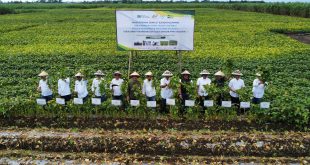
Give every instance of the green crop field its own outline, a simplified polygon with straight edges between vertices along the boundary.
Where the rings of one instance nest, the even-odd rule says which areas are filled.
[[[0,63],[1,67],[0,74],[0,99],[1,111],[7,115],[24,113],[28,110],[41,108],[35,105],[35,99],[39,94],[35,91],[38,80],[37,74],[42,70],[49,72],[56,93],[57,80],[60,74],[64,73],[71,77],[79,70],[84,70],[88,79],[93,78],[92,73],[99,69],[103,70],[107,75],[107,80],[111,79],[113,71],[119,70],[127,75],[128,61],[128,52],[116,51],[115,9],[118,5],[111,5],[107,7],[82,9],[78,8],[65,8],[61,5],[52,5],[51,10],[45,5],[39,6],[34,9],[16,14],[0,15]],[[307,124],[309,119],[310,93],[309,73],[310,61],[310,48],[309,44],[302,43],[276,31],[299,32],[310,32],[310,18],[304,18],[219,9],[198,7],[192,9],[196,10],[195,20],[194,51],[182,52],[183,67],[191,71],[193,80],[198,78],[200,70],[207,69],[213,73],[220,69],[225,70],[226,61],[232,62],[231,69],[239,69],[243,72],[245,83],[249,92],[257,69],[262,67],[267,68],[271,75],[268,80],[271,84],[266,93],[265,101],[272,101],[271,109],[263,115],[268,116],[268,120],[288,122],[292,124],[303,125]],[[158,80],[164,70],[168,69],[178,75],[178,58],[173,51],[139,51],[133,58],[132,70],[144,73],[149,70],[154,71]],[[155,8],[151,5],[126,5],[127,8]],[[169,9],[164,5],[155,5],[156,9]],[[173,4],[170,8],[185,7],[181,4]],[[250,98],[245,97],[244,101],[249,101]],[[27,10],[26,3],[23,10]]]
[[[33,3],[31,4],[0,4],[0,164],[119,164],[238,164],[242,163],[273,164],[309,164],[310,160],[309,111],[310,105],[310,43],[301,39],[297,40],[292,38],[309,37],[310,28],[309,9],[309,4],[237,3],[171,3],[129,4],[47,4]],[[38,74],[43,70],[48,71],[54,97],[57,97],[57,80],[65,74],[73,80],[76,73],[80,70],[90,82],[94,73],[100,68],[106,75],[103,85],[111,80],[115,70],[121,71],[126,81],[121,90],[126,91],[129,52],[117,51],[115,9],[191,9],[195,11],[194,51],[182,51],[182,68],[191,71],[191,78],[195,81],[203,69],[209,70],[213,81],[213,74],[221,68],[230,79],[232,70],[241,69],[246,87],[239,92],[241,101],[251,101],[253,80],[257,71],[264,71],[264,79],[269,82],[263,100],[271,103],[269,109],[262,109],[257,105],[252,104],[248,112],[237,116],[237,107],[227,108],[216,106],[206,108],[204,115],[200,113],[201,106],[188,107],[184,116],[179,115],[180,102],[176,98],[176,106],[169,106],[169,114],[163,114],[146,107],[145,97],[135,90],[142,104],[138,107],[126,106],[125,110],[112,106],[110,92],[106,89],[109,100],[98,106],[91,105],[90,98],[84,105],[75,105],[71,102],[65,106],[56,104],[55,98],[43,107],[36,104],[36,99],[41,96],[36,90],[39,80]],[[174,74],[170,85],[176,91],[180,74],[176,51],[138,51],[133,53],[131,71],[137,71],[142,75],[150,70],[155,74],[157,101],[160,101],[158,83],[162,73],[168,69]],[[223,90],[212,86],[206,88],[211,99],[215,100],[218,93],[223,93],[225,100],[230,100],[227,81]],[[190,89],[191,99],[195,99],[195,85],[188,85],[185,89]],[[72,90],[75,83],[71,83]],[[274,15],[266,13],[282,14]]]

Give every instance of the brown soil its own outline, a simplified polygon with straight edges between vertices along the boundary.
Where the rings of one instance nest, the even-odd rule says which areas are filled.
[[[99,128],[109,130],[120,129],[135,130],[152,129],[165,130],[169,129],[182,130],[201,130],[201,129],[213,131],[223,130],[246,131],[256,130],[267,131],[275,131],[298,130],[286,124],[276,123],[259,123],[248,121],[245,119],[240,118],[240,119],[230,121],[216,120],[212,120],[208,121],[204,120],[182,120],[164,119],[150,120],[146,119],[124,118],[108,118],[95,116],[91,117],[66,117],[62,118],[52,117],[28,117],[23,116],[19,117],[0,117],[0,127],[7,127],[11,126],[22,127],[34,128],[38,127],[59,128]]]
[[[301,42],[306,44],[310,44],[310,33],[286,33],[287,36],[288,34],[288,36]]]
[[[310,133],[290,132],[277,133],[263,132],[234,132],[228,131],[224,132],[196,131],[178,131],[172,130],[166,131],[154,130],[150,131],[144,130],[139,130],[135,131],[129,130],[117,130],[109,131],[97,129],[92,129],[77,131],[62,129],[21,129],[17,130],[13,129],[3,129],[0,133],[0,149],[5,150],[12,149],[32,150],[54,152],[87,152],[123,154],[163,155],[168,156],[234,156],[294,156],[298,157],[303,156],[309,156],[310,150]]]
[[[234,164],[246,163],[255,164],[286,164],[290,163],[301,164],[308,164],[310,161],[310,157],[249,157],[243,156],[239,157],[219,156],[185,156],[166,156],[156,155],[158,156],[135,154],[120,154],[98,153],[78,153],[64,152],[60,153],[56,152],[46,152],[23,150],[7,150],[0,153],[0,164],[37,164],[41,163],[54,164],[89,164],[93,163],[98,164],[113,164],[142,164],[146,163],[151,164],[193,164],[221,164],[225,163]]]

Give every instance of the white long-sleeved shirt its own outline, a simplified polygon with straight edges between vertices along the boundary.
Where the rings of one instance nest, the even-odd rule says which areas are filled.
[[[87,80],[82,80],[80,81],[76,80],[75,83],[75,89],[74,91],[78,93],[78,98],[83,98],[87,96],[88,95],[87,84]]]
[[[95,96],[99,96],[98,97],[102,96],[101,92],[100,91],[100,83],[101,83],[103,79],[100,79],[94,78],[92,82],[92,84],[91,89],[93,93],[94,91]]]
[[[234,79],[230,80],[229,85],[230,88],[234,90],[238,90],[244,87],[245,87],[244,81],[242,79],[238,79],[238,81],[236,78],[232,78]],[[233,97],[239,97],[239,95],[237,93],[230,90],[230,95]]]
[[[156,92],[155,87],[153,84],[153,80],[149,81],[148,79],[145,79],[143,83],[142,92],[142,93],[148,97],[151,97],[156,96]]]
[[[167,87],[161,88],[161,96],[163,99],[167,99],[172,98],[173,94],[173,90],[170,88],[166,86]],[[160,82],[161,87],[163,85],[169,84],[170,83],[170,79],[167,80],[166,78],[162,78]]]
[[[116,80],[118,79],[113,78],[110,85],[110,89],[114,90],[113,91],[113,96],[120,96],[122,95],[121,86],[123,84],[124,80],[120,78],[121,79]]]
[[[198,92],[199,96],[208,96],[208,94],[204,87],[204,85],[209,85],[211,84],[211,80],[207,77],[205,80],[203,77],[199,77],[201,78],[198,78],[197,83],[198,88]]]
[[[49,86],[47,82],[49,80],[45,80],[45,81],[41,79],[39,82],[39,87],[41,91],[41,95],[44,96],[49,96],[53,94],[52,91]]]
[[[60,96],[64,96],[69,95],[71,94],[70,85],[70,78],[65,78],[67,79],[59,79],[58,82],[58,93]]]
[[[260,84],[259,85],[260,81],[259,79],[255,79],[253,82],[253,91],[252,89],[253,93],[253,96],[256,98],[262,98],[264,94],[265,86],[264,84]]]

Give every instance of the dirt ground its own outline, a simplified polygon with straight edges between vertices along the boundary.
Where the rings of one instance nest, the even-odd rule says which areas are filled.
[[[288,36],[301,42],[306,44],[310,44],[310,33],[288,33],[285,35],[289,35]]]
[[[172,156],[166,156],[156,155],[158,156],[135,154],[120,154],[98,153],[83,153],[61,152],[63,153],[55,152],[46,152],[26,150],[6,150],[0,153],[0,164],[26,164],[24,165],[33,164],[68,164],[72,165],[77,164],[116,164],[114,165],[123,164],[166,164],[209,164],[247,164],[251,165],[270,164],[308,164],[310,160],[310,157],[251,157],[243,156],[239,157],[229,156],[181,156],[176,155]]]

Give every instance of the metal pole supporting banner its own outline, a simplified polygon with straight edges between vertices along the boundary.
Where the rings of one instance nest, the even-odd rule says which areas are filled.
[[[129,53],[128,66],[128,79],[130,77],[131,67],[132,60],[132,56],[134,52],[135,51],[130,51]]]
[[[182,55],[180,50],[177,50],[176,53],[178,56],[179,63],[178,61],[179,69],[179,73],[183,72],[182,71]]]

